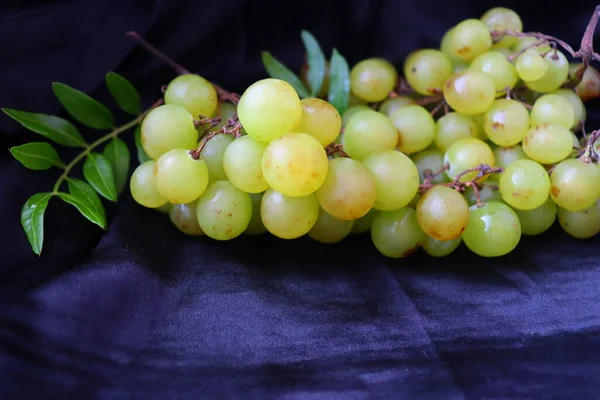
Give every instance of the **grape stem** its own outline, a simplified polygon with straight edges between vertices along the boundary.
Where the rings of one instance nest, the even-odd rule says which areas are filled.
[[[594,131],[589,134],[587,141],[586,146],[584,147],[582,160],[587,163],[592,162],[599,162],[599,156],[594,149],[594,145],[600,137],[600,129]]]
[[[242,127],[236,114],[235,116],[229,118],[227,123],[219,129],[215,131],[210,131],[205,134],[202,138],[197,148],[189,151],[189,154],[196,160],[200,159],[201,153],[206,145],[211,139],[220,134],[229,134],[234,135],[235,138],[239,138],[241,135],[240,130],[241,132]]]
[[[221,118],[219,117],[209,118],[202,116],[197,120],[194,120],[194,125],[197,129],[198,128],[204,125],[209,125],[206,130],[209,130],[213,128],[221,122]]]
[[[341,144],[336,143],[332,143],[325,148],[327,155],[328,156],[332,156],[336,154],[337,154],[341,157],[349,157],[347,153],[345,152],[343,148],[344,146]]]

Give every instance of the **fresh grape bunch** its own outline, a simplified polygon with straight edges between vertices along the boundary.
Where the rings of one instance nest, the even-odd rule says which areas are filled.
[[[195,74],[181,74],[165,88],[164,103],[146,115],[141,125],[141,144],[149,159],[137,167],[130,179],[131,195],[140,205],[167,213],[175,226],[184,233],[220,240],[267,233],[286,240],[306,236],[323,243],[337,243],[352,234],[369,233],[374,246],[386,257],[403,258],[421,249],[433,257],[446,257],[462,245],[481,257],[501,257],[515,249],[523,235],[540,235],[557,222],[572,237],[586,239],[600,233],[600,178],[598,130],[585,134],[586,109],[583,101],[600,96],[600,74],[591,66],[570,62],[554,41],[546,36],[524,33],[521,18],[512,10],[497,6],[480,17],[461,21],[447,31],[437,49],[419,49],[408,54],[400,71],[389,61],[378,58],[364,59],[348,70],[349,95],[345,102],[328,96],[328,89],[342,78],[328,61],[320,77],[306,64],[297,78],[285,80],[275,75],[255,82],[238,98],[222,101],[211,82]],[[311,92],[296,89],[302,81]]]

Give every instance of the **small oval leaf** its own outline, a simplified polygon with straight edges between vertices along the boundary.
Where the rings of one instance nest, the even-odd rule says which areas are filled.
[[[53,91],[60,102],[71,116],[84,125],[94,129],[107,130],[114,127],[114,119],[109,109],[88,95],[69,86],[61,83],[55,82],[53,85]]]
[[[35,133],[37,133],[61,145],[69,147],[86,147],[86,142],[73,124],[66,120],[56,116],[22,111],[11,109],[2,109],[4,113],[19,123],[25,128]]]
[[[143,148],[141,141],[141,125],[138,125],[135,131],[135,143],[137,151],[137,155],[139,163],[141,164],[152,159],[148,156]]]
[[[89,153],[83,167],[83,173],[85,178],[100,195],[111,201],[117,201],[117,192],[112,168],[110,162],[102,155],[98,153]]]
[[[105,211],[101,201],[97,193],[90,184],[84,181],[73,178],[67,178],[67,182],[69,190],[71,196],[75,198],[79,203],[83,203],[89,212],[85,212],[80,209],[80,210],[84,216],[104,229],[106,228],[106,220]],[[71,203],[72,204],[79,209],[78,205]]]
[[[42,250],[44,239],[44,214],[50,199],[53,194],[51,193],[37,193],[28,199],[22,208],[21,213],[21,224],[25,232],[34,253],[40,255]]]
[[[301,36],[307,53],[308,75],[308,83],[310,86],[311,96],[316,97],[320,91],[326,74],[326,62],[324,54],[318,42],[310,32],[303,30]]]
[[[350,91],[350,79],[349,77],[350,73],[348,64],[345,58],[335,49],[333,49],[330,65],[330,85],[328,97],[328,102],[335,106],[339,113],[343,116],[343,113],[348,107]]]
[[[55,149],[48,143],[43,142],[32,142],[19,146],[15,146],[10,149],[11,154],[25,167],[34,170],[46,170],[54,166],[61,168],[65,166],[64,165]]]
[[[103,154],[110,163],[112,167],[117,193],[120,194],[123,190],[127,182],[127,179],[130,166],[130,155],[129,150],[125,142],[120,139],[115,137],[104,149]]]
[[[270,77],[283,80],[289,83],[296,91],[301,98],[311,97],[310,95],[297,75],[275,58],[267,51],[262,52],[262,61],[265,68]]]
[[[109,91],[119,107],[124,111],[129,114],[136,116],[141,112],[141,103],[140,96],[138,92],[131,82],[130,82],[122,76],[114,72],[108,72],[105,78]]]

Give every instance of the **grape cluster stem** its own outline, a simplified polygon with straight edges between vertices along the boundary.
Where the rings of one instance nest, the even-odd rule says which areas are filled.
[[[241,132],[242,126],[236,114],[235,116],[229,118],[227,123],[219,129],[215,131],[210,131],[205,134],[202,138],[197,148],[189,151],[189,153],[193,159],[198,160],[200,157],[201,153],[206,145],[211,139],[220,134],[227,134],[234,135],[235,138],[239,138],[241,136]]]
[[[328,156],[332,156],[336,154],[337,154],[341,157],[349,157],[348,155],[343,149],[344,145],[336,143],[332,143],[325,148],[327,155]]]

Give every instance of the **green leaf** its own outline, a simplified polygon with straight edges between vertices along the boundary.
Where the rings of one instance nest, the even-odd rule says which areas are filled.
[[[53,91],[60,102],[71,116],[81,123],[93,129],[106,130],[112,129],[115,125],[113,116],[108,108],[86,94],[62,83],[55,82],[53,85]]]
[[[141,103],[140,96],[138,92],[131,82],[130,82],[122,76],[114,72],[108,72],[105,78],[108,89],[114,99],[120,108],[129,114],[136,116],[141,112]]]
[[[82,214],[92,222],[98,225],[104,229],[106,228],[106,220],[105,211],[101,201],[97,193],[93,188],[93,187],[86,182],[75,178],[67,178],[67,182],[70,194],[81,203],[85,204],[87,209],[89,209],[89,214],[81,210]],[[74,205],[79,209],[78,205],[72,204]]]
[[[152,159],[148,156],[143,148],[141,140],[141,125],[138,125],[135,132],[135,143],[137,151],[138,160],[141,164]]]
[[[130,155],[129,150],[125,142],[120,139],[115,137],[105,148],[103,152],[104,157],[110,162],[115,180],[116,189],[118,194],[122,192],[127,182],[127,179],[130,166]]]
[[[261,53],[262,57],[262,61],[265,68],[270,77],[283,80],[289,83],[296,91],[301,98],[311,97],[310,95],[302,83],[298,76],[270,54],[271,53],[265,51]]]
[[[96,153],[89,153],[83,167],[83,173],[85,178],[100,195],[111,201],[117,201],[117,192],[112,168],[110,163],[102,154]]]
[[[320,91],[326,74],[326,62],[324,54],[318,42],[312,34],[305,30],[303,30],[301,35],[307,54],[308,74],[307,78],[309,83],[312,97],[316,97]]]
[[[34,253],[40,255],[42,250],[44,239],[44,214],[50,199],[53,194],[51,193],[37,193],[28,199],[22,208],[21,213],[21,224],[25,232]]]
[[[10,149],[11,154],[25,167],[34,170],[46,170],[54,166],[61,168],[65,166],[64,165],[55,149],[48,143],[43,142],[32,142],[19,146],[15,146]]]
[[[12,109],[3,109],[4,113],[21,124],[25,128],[31,131],[39,134],[61,145],[69,147],[86,147],[86,142],[76,128],[71,122],[56,116],[22,111]]]
[[[328,97],[328,102],[335,106],[341,116],[348,107],[350,91],[350,79],[349,77],[350,73],[348,64],[345,58],[335,49],[333,49],[330,65],[330,85]]]

